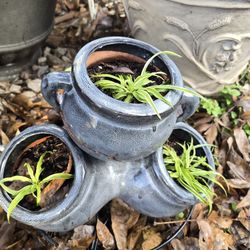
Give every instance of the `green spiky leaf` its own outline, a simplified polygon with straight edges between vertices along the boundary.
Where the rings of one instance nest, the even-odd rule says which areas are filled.
[[[196,198],[209,207],[210,212],[212,208],[213,198],[215,194],[211,189],[209,185],[210,182],[216,184],[223,189],[226,194],[226,191],[222,185],[216,180],[216,177],[219,176],[225,180],[225,178],[214,170],[214,168],[207,163],[206,157],[202,156],[198,156],[196,149],[205,145],[194,145],[193,140],[191,142],[182,144],[178,143],[183,152],[178,156],[174,148],[165,145],[163,148],[164,163],[171,177],[175,179],[186,189],[193,194]]]
[[[8,223],[10,220],[10,216],[13,211],[24,197],[27,195],[32,194],[30,193],[34,192],[34,188],[33,185],[29,185],[27,186],[26,186],[19,190],[18,194],[15,197],[11,202],[8,208],[7,215]]]
[[[57,174],[53,174],[43,179],[40,183],[40,185],[42,185],[56,179],[64,179],[64,180],[68,179],[73,178],[73,175],[72,174],[64,173],[55,173]]]
[[[41,173],[43,170],[42,166],[45,155],[52,152],[44,152],[40,157],[37,163],[35,170],[35,175],[32,168],[28,162],[23,165],[27,168],[30,178],[23,176],[17,176],[7,177],[1,180],[0,181],[0,185],[6,192],[10,194],[14,197],[10,204],[8,208],[7,214],[8,222],[10,219],[10,217],[13,211],[24,197],[31,194],[36,198],[36,204],[38,205],[40,204],[42,188],[44,184],[56,179],[68,179],[73,178],[73,174],[63,173],[56,173],[46,177],[42,180],[39,180]],[[25,186],[19,190],[14,190],[10,188],[3,183],[8,182],[12,182],[14,181],[18,181],[30,183],[30,184]]]

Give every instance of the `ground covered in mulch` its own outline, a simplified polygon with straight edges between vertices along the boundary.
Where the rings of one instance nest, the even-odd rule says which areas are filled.
[[[201,104],[200,108],[188,122],[204,135],[208,142],[217,146],[214,150],[218,160],[218,170],[227,180],[229,188],[226,196],[220,188],[215,187],[216,195],[212,211],[209,215],[208,208],[200,203],[195,206],[191,217],[179,236],[162,249],[176,249],[180,250],[191,249],[212,249],[216,250],[225,249],[250,249],[250,169],[249,162],[250,142],[250,72],[248,67],[241,75],[238,82],[232,87],[225,88],[216,99],[209,99]],[[97,17],[91,22],[87,4],[77,0],[59,0],[56,9],[55,26],[43,49],[43,53],[35,65],[21,73],[19,78],[11,82],[0,82],[0,137],[0,150],[3,151],[6,144],[22,130],[32,125],[47,122],[62,124],[59,116],[43,99],[40,92],[40,85],[42,76],[51,71],[61,71],[70,67],[76,53],[85,43],[96,38],[111,35],[128,35],[129,32],[124,11],[121,0],[99,0],[97,6]],[[152,249],[160,244],[182,224],[188,211],[168,220],[156,220],[139,214],[120,200],[112,200],[88,225],[82,225],[67,233],[49,233],[34,229],[13,220],[8,224],[5,213],[0,208],[0,249],[142,249]]]

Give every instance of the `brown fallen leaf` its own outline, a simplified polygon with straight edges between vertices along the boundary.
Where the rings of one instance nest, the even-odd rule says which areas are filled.
[[[191,218],[192,220],[199,220],[204,218],[205,208],[204,204],[200,203],[199,203],[195,205],[193,211]],[[196,231],[198,227],[197,228],[197,224],[196,221],[195,222],[191,222],[190,225],[190,230],[192,231]]]
[[[213,117],[209,115],[205,114],[202,114],[202,117],[197,117],[196,121],[194,123],[194,128],[198,130],[198,127],[201,125],[206,124],[210,124],[210,123],[213,119]],[[196,113],[195,115],[197,115]]]
[[[55,24],[58,24],[72,19],[77,16],[78,13],[74,11],[71,11],[71,12],[64,14],[65,15],[55,17]]]
[[[211,124],[209,123],[202,123],[204,124],[199,124],[199,125],[195,127],[198,132],[203,133],[207,131],[211,126]]]
[[[244,112],[246,112],[250,111],[250,96],[244,96],[240,98],[236,105],[239,107],[242,107]]]
[[[13,125],[8,128],[7,133],[7,134],[11,135],[15,135],[18,130],[19,132],[19,129],[23,126],[27,124],[26,122],[18,121],[13,124]]]
[[[31,98],[26,96],[26,95],[22,93],[17,95],[16,95],[13,100],[13,103],[18,104],[18,105],[23,107],[26,110],[28,110],[32,108],[33,106],[34,108],[34,104]]]
[[[156,247],[161,244],[162,240],[162,238],[159,232],[156,232],[154,229],[150,228],[148,229],[143,231],[143,240],[144,240],[142,244],[142,250],[150,250]]]
[[[227,179],[227,184],[231,187],[237,189],[250,188],[250,182],[245,180],[239,179]]]
[[[96,226],[96,230],[97,236],[102,245],[104,249],[115,249],[115,243],[113,235],[110,232],[106,225],[104,224],[98,219],[97,222]]]
[[[3,145],[7,145],[10,141],[8,137],[5,132],[1,129],[0,130],[1,140]]]
[[[73,10],[74,10],[78,9],[80,4],[80,0],[65,0],[63,1],[65,5],[66,5],[68,9]]]
[[[249,232],[250,234],[250,208],[246,208],[248,209],[242,209],[238,215],[239,220],[241,223]]]
[[[248,180],[248,176],[245,175],[246,169],[244,166],[245,165],[236,165],[233,163],[229,161],[228,160],[227,164],[229,168],[231,171],[231,175],[236,178],[244,180],[246,180],[246,177]]]
[[[226,164],[227,159],[228,147],[227,141],[225,138],[221,143],[221,145],[218,151],[218,160],[220,164],[224,167]]]
[[[233,145],[234,140],[232,136],[230,136],[227,140],[228,147],[228,151],[230,151]]]
[[[35,147],[40,144],[44,142],[49,138],[52,136],[45,136],[47,137],[43,137],[34,141],[30,144],[25,149],[23,153],[27,151],[27,150]]]
[[[238,165],[248,165],[248,164],[245,159],[244,159],[238,154],[236,150],[235,150],[233,145],[232,144],[228,151],[228,161],[230,161],[235,164]]]
[[[86,225],[82,225],[77,227],[74,229],[74,232],[70,240],[69,239],[67,246],[68,244],[69,249],[75,250],[79,250],[88,249],[91,244],[95,238],[94,233],[94,226]],[[68,249],[67,247],[66,249]]]
[[[246,161],[250,161],[249,155],[250,151],[250,146],[249,139],[248,139],[246,134],[242,128],[235,128],[234,131],[234,135],[237,146],[242,155]]]
[[[7,221],[4,221],[0,228],[0,249],[4,249],[6,246],[11,244],[12,242],[13,244],[13,235],[16,227],[16,223],[12,221],[10,225]]]
[[[42,190],[41,194],[40,207],[45,207],[49,202],[53,196],[61,187],[65,181],[65,179],[55,179],[51,181],[50,181],[48,185]],[[70,172],[72,168],[73,162],[72,157],[69,153],[69,158],[67,167],[64,173],[70,173]]]
[[[185,237],[184,240],[185,250],[193,250],[197,249],[198,250],[199,248],[199,242],[198,238],[192,237]]]
[[[249,188],[247,195],[238,203],[237,208],[240,209],[241,208],[250,206],[250,190]]]
[[[69,248],[66,246],[66,242],[62,241],[64,240],[59,240],[58,242],[57,240],[57,245],[54,246],[49,248],[49,250],[65,250]]]
[[[245,247],[245,249],[250,249],[250,237],[245,237],[247,238],[243,238],[241,239],[237,242],[239,246],[242,245],[246,246]]]
[[[178,239],[176,238],[171,241],[171,246],[172,246],[174,250],[186,250],[186,248],[184,244],[185,243],[181,243],[183,242]]]
[[[4,107],[8,110],[9,110],[13,113],[17,115],[18,115],[18,110],[17,112],[15,105],[14,107],[13,103],[11,104],[5,100],[1,100],[1,102],[3,106]]]
[[[209,144],[213,144],[216,139],[216,138],[218,134],[218,130],[216,124],[212,124],[207,130],[204,134],[208,143]]]
[[[229,217],[219,216],[217,211],[212,211],[209,215],[208,220],[210,221],[219,227],[219,228],[224,229],[230,228],[230,226],[231,226],[233,222],[232,218]]]
[[[137,222],[131,229],[131,231],[129,235],[128,236],[127,240],[128,250],[134,250],[139,240],[142,235],[142,231],[145,226],[147,221],[147,217],[146,216],[142,216]]]
[[[228,154],[229,154],[227,164],[230,169],[230,173],[234,179],[235,178],[250,181],[250,169],[248,163],[235,151],[233,147],[232,147]]]
[[[131,208],[121,200],[120,199],[116,199],[111,201],[111,213],[112,229],[114,233],[115,238],[117,247],[120,250],[124,250],[128,249],[127,242],[128,230],[134,226],[137,222],[139,218],[140,214],[133,209]]]
[[[214,244],[212,249],[215,250],[225,250],[223,249],[227,250],[232,249],[232,248],[234,245],[234,243],[232,235],[223,231],[223,230],[214,226],[212,226],[212,228],[214,236]]]
[[[246,112],[245,112],[240,115],[240,118],[246,121],[250,122],[250,111]]]
[[[203,220],[199,220],[197,221],[199,228],[199,246],[201,250],[213,250],[214,243],[214,239],[213,230],[209,223],[207,221]]]
[[[238,249],[250,249],[249,238],[249,232],[242,224],[238,223],[234,223],[231,228],[232,236],[234,239],[234,244],[237,250]]]

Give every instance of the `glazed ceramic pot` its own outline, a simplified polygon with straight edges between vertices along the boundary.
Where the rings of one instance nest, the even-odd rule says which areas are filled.
[[[105,161],[99,160],[81,151],[71,140],[68,136],[65,130],[53,125],[44,125],[31,127],[25,130],[12,140],[3,153],[0,160],[0,180],[4,177],[9,168],[23,149],[32,142],[44,136],[52,135],[60,139],[68,148],[72,155],[74,170],[74,180],[70,190],[63,200],[52,207],[44,211],[30,211],[19,206],[14,209],[12,217],[21,222],[46,231],[69,231],[77,226],[87,222],[106,204],[114,198],[120,198],[126,203],[141,213],[153,217],[164,217],[173,216],[195,204],[197,200],[192,194],[185,190],[174,181],[169,175],[163,161],[162,148],[159,148],[156,152],[145,158],[134,161],[122,161],[122,162],[111,160]],[[214,163],[212,154],[203,137],[196,131],[188,125],[183,123],[177,123],[170,137],[170,141],[189,142],[192,137],[195,145],[203,145],[199,150],[198,154],[206,156],[208,162],[214,169]],[[0,205],[6,212],[10,203],[10,198],[1,188],[0,195]]]
[[[126,103],[115,99],[105,94],[95,86],[88,75],[87,68],[97,62],[115,60],[140,61],[144,61],[160,50],[148,44],[134,39],[122,37],[106,37],[91,42],[84,46],[78,53],[74,61],[72,72],[50,73],[42,80],[42,92],[44,97],[61,115],[66,129],[73,140],[82,150],[99,159],[128,160],[138,159],[147,156],[157,150],[166,140],[171,133],[177,120],[180,121],[191,115],[197,107],[199,102],[197,97],[186,95],[179,91],[169,91],[165,97],[172,103],[173,107],[171,107],[159,100],[155,100],[154,102],[162,118],[160,120],[148,104]],[[182,78],[179,71],[173,62],[165,55],[160,55],[154,62],[155,66],[167,73],[173,85],[179,86],[183,86]],[[60,89],[64,90],[59,92]]]
[[[197,0],[160,0],[156,1],[146,0],[124,0],[125,7],[129,21],[132,34],[135,38],[148,42],[163,50],[169,49],[183,56],[180,58],[173,58],[181,72],[184,82],[202,94],[207,95],[211,95],[215,94],[225,85],[234,83],[237,79],[239,75],[247,65],[250,58],[250,0],[244,0],[240,1],[234,0],[205,0],[201,1]]]
[[[35,0],[37,1],[29,0],[7,0],[5,1],[0,1],[0,81],[17,77],[22,68],[35,62],[41,52],[41,45],[47,37],[53,26],[54,13],[56,0]]]
[[[0,180],[10,175],[11,167],[13,166],[16,160],[23,150],[34,141],[47,136],[53,136],[61,140],[65,144],[72,156],[74,171],[74,179],[69,191],[62,200],[56,203],[56,205],[48,208],[35,211],[31,211],[18,205],[10,216],[23,223],[34,227],[43,229],[51,224],[56,223],[60,224],[61,229],[51,226],[51,231],[66,231],[68,228],[67,222],[63,220],[68,212],[73,210],[75,202],[80,191],[82,183],[85,177],[85,161],[83,152],[79,149],[76,146],[69,137],[66,131],[54,125],[41,125],[31,127],[23,131],[9,143],[5,150],[2,154],[0,160]],[[12,198],[1,188],[0,193],[0,206],[7,212],[9,206]],[[74,226],[72,223],[72,229]]]

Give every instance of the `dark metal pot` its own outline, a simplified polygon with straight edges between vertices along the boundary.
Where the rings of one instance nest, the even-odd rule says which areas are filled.
[[[33,63],[39,55],[42,42],[46,39],[53,26],[54,11],[56,2],[56,0],[8,0],[4,1],[0,1],[0,80],[10,79],[16,77],[23,67]]]
[[[61,115],[66,129],[71,137],[79,147],[94,157],[105,160],[109,159],[120,160],[127,160],[138,159],[147,156],[157,150],[166,140],[171,133],[176,122],[185,119],[193,113],[198,105],[198,98],[184,94],[179,91],[169,91],[165,97],[173,104],[173,109],[158,99],[154,102],[163,120],[160,120],[156,115],[152,109],[148,104],[129,104],[112,98],[100,91],[90,79],[87,72],[87,67],[91,60],[92,55],[97,51],[116,51],[128,53],[145,60],[160,50],[148,44],[134,39],[123,37],[106,37],[91,42],[84,46],[78,53],[74,61],[72,73],[66,72],[48,74],[42,81],[42,93],[45,98]],[[160,58],[154,60],[156,66],[161,70],[168,73],[173,85],[183,86],[182,78],[179,71],[173,62],[165,54],[158,57]],[[63,94],[56,91],[63,88]]]
[[[64,130],[53,125],[45,125],[32,127],[24,131],[15,138],[11,142],[7,147],[0,160],[1,171],[0,172],[0,179],[4,178],[4,174],[11,162],[15,160],[20,151],[33,141],[42,136],[47,135],[53,135],[61,139],[68,147],[73,157],[75,173],[72,186],[68,194],[63,201],[56,206],[48,210],[33,212],[18,206],[13,212],[12,216],[23,223],[48,231],[67,231],[79,225],[87,222],[106,204],[113,199],[119,197],[140,213],[153,217],[163,217],[172,216],[198,202],[193,195],[182,188],[170,177],[163,162],[162,148],[160,148],[154,153],[147,157],[140,160],[123,162],[110,160],[106,161],[99,160],[80,151],[71,141]],[[192,137],[195,144],[205,145],[200,149],[200,153],[206,156],[209,164],[214,167],[213,157],[209,148],[205,146],[206,142],[200,134],[188,125],[183,123],[177,123],[170,138],[173,138],[179,142],[189,141]],[[0,191],[0,204],[6,212],[10,202],[4,191]]]

